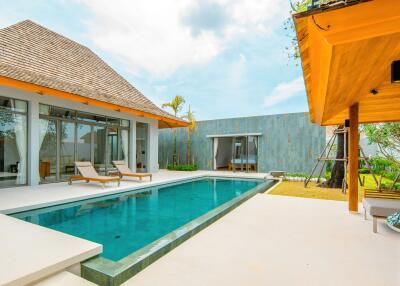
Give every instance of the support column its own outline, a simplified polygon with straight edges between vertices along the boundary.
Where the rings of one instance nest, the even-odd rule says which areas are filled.
[[[359,119],[359,107],[358,102],[350,107],[349,112],[349,121],[350,125],[349,128],[349,138],[348,171],[348,175],[349,189],[348,187],[349,202],[348,206],[350,212],[358,212],[358,180],[359,146],[359,135],[358,131]]]
[[[37,100],[33,99],[29,101],[28,124],[28,149],[27,147],[28,153],[28,185],[34,186],[39,184],[39,155],[40,147],[39,142],[40,138],[40,132],[39,109],[39,104]]]

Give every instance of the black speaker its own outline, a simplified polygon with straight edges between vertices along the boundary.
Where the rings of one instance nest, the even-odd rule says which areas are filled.
[[[391,79],[392,83],[400,83],[400,60],[392,62],[391,71]]]

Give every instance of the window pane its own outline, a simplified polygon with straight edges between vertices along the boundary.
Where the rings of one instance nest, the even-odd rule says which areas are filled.
[[[44,119],[40,119],[40,141],[39,164],[39,170],[40,180],[42,183],[47,182],[53,182],[57,180],[56,174],[57,168],[56,166],[57,162],[57,137],[56,120],[50,119],[51,120]]]
[[[69,176],[73,175],[75,171],[74,160],[74,153],[75,131],[75,123],[68,122],[64,121],[60,121],[60,134],[61,138],[60,139],[60,180],[68,180]]]
[[[16,100],[15,101],[15,105],[14,110],[19,112],[23,112],[26,113],[27,111],[27,103],[26,101]]]
[[[98,115],[93,114],[83,113],[78,112],[77,116],[79,120],[96,123],[106,123],[106,117]]]
[[[105,153],[106,141],[106,128],[101,126],[95,126],[93,127],[94,133],[94,142],[93,146],[94,150],[94,166],[99,173],[101,174],[105,174],[105,161],[106,155],[105,157],[106,151]]]
[[[130,124],[129,120],[127,120],[121,119],[121,126],[125,127],[129,127],[130,125]]]
[[[107,118],[107,123],[113,125],[118,125],[120,124],[120,120],[119,119],[111,118]]]
[[[27,111],[27,102],[25,101],[8,98],[4,97],[0,97],[0,108],[3,109],[7,109],[11,111],[14,111],[26,113]]]
[[[91,161],[91,139],[91,127],[90,125],[82,124],[78,124],[77,127],[77,161]]]
[[[52,116],[61,118],[66,119],[74,119],[75,117],[75,111],[70,110],[57,107],[51,106],[50,109],[50,115]]]
[[[42,104],[39,104],[39,113],[42,115],[49,115],[50,113],[50,106]]]
[[[26,184],[27,180],[27,122],[26,115],[17,114],[7,111],[2,110],[0,113],[0,187]]]

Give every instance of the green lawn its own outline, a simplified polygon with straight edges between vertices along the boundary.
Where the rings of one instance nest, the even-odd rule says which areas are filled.
[[[311,182],[306,189],[303,182],[294,182],[284,181],[278,186],[268,194],[275,195],[279,195],[299,197],[321,199],[346,201],[348,196],[342,193],[341,189],[322,188],[316,186],[316,183]],[[368,174],[362,174],[361,177],[365,176],[365,186],[363,187],[359,186],[359,201],[361,201],[363,197],[364,193],[364,188],[376,188],[372,175]],[[390,184],[391,180],[383,178],[381,182]],[[381,178],[377,175],[378,180]]]

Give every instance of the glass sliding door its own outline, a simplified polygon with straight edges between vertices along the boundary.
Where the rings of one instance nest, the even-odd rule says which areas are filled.
[[[107,133],[107,150],[108,156],[107,167],[107,171],[111,171],[116,170],[112,162],[118,160],[119,160],[119,142],[118,129],[116,128],[108,128]]]
[[[91,125],[83,124],[79,123],[78,125],[77,123],[77,129],[76,150],[76,161],[86,161],[91,162],[92,154],[91,146],[92,140],[92,127]]]
[[[233,147],[232,158],[232,164],[233,170],[235,170],[240,169],[241,171],[246,170],[247,166],[247,137],[242,136],[240,137],[234,137],[233,144],[232,149]]]
[[[18,185],[25,185],[27,182],[27,102],[3,97],[0,97],[0,187],[6,187]]]
[[[62,181],[66,180],[75,173],[75,164],[74,166],[75,158],[75,123],[66,121],[60,121],[60,142],[59,147],[60,161],[60,169],[59,167],[60,179]]]
[[[136,168],[137,172],[146,172],[147,170],[147,159],[148,153],[147,155],[148,141],[148,124],[139,122],[137,122],[136,125]]]
[[[93,129],[93,146],[94,158],[93,160],[95,169],[99,172],[99,173],[104,175],[106,172],[106,127],[102,126],[94,126]]]
[[[40,183],[53,182],[57,181],[57,121],[53,119],[46,119],[40,118],[40,137],[39,166]]]

